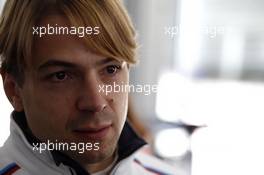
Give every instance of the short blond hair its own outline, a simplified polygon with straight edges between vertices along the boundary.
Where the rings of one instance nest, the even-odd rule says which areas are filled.
[[[3,9],[0,21],[0,39],[1,71],[12,74],[16,77],[20,77],[24,74],[24,70],[27,65],[25,58],[30,58],[32,53],[32,47],[34,43],[34,37],[32,33],[32,28],[37,25],[41,18],[44,18],[48,11],[54,11],[59,14],[63,15],[68,19],[72,26],[78,27],[83,26],[98,26],[100,29],[100,34],[96,36],[85,36],[84,40],[90,50],[95,53],[108,57],[110,57],[125,61],[131,64],[137,63],[135,52],[136,54],[137,45],[135,37],[135,31],[130,19],[121,1],[122,0],[43,0],[7,0]]]

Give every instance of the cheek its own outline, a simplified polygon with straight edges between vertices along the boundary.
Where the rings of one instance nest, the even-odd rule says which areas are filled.
[[[118,92],[112,92],[111,94],[112,98],[114,101],[114,103],[113,103],[116,114],[118,116],[119,122],[121,129],[120,127],[121,130],[125,122],[127,113],[128,103],[128,90],[126,90],[125,86],[128,85],[129,79],[129,77],[128,70],[125,70],[124,75],[123,73],[121,77],[117,82],[116,80],[116,84],[120,86],[120,91]],[[123,85],[123,89],[122,87]]]
[[[126,92],[120,92],[118,93],[112,93],[111,95],[111,99],[112,97],[113,101],[110,106],[113,111],[114,111],[116,118],[117,123],[119,132],[121,132],[121,130],[125,122],[127,113],[128,101],[128,93]]]
[[[66,121],[68,117],[73,106],[73,98],[64,94],[62,94],[60,95],[47,96],[43,95],[42,96],[37,98],[38,101],[36,102],[38,106],[38,110],[41,111],[44,116],[46,121],[49,122],[52,126],[59,127],[63,125]]]
[[[71,96],[64,93],[58,94],[52,94],[43,90],[32,90],[30,94],[26,94],[24,102],[25,104],[25,113],[26,113],[29,125],[33,132],[38,138],[42,139],[56,137],[56,135],[62,135],[65,130],[66,121],[71,114],[72,98]]]

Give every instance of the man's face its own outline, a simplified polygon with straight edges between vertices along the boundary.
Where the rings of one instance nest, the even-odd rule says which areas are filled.
[[[98,162],[110,157],[116,149],[117,143],[126,118],[128,96],[127,92],[112,92],[107,95],[99,90],[99,86],[117,84],[124,84],[128,83],[129,75],[127,64],[114,59],[91,53],[79,37],[72,35],[47,35],[35,38],[33,55],[29,62],[29,66],[25,72],[25,81],[20,91],[23,106],[29,126],[35,136],[43,142],[49,140],[52,142],[75,143],[99,142],[99,151],[87,151],[83,154],[78,153],[78,151],[63,151],[76,160],[92,163]],[[61,16],[51,16],[46,18],[40,22],[40,26],[54,25],[63,26],[68,26],[66,20]]]

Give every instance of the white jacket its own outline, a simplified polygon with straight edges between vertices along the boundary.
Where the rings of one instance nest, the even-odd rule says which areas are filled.
[[[65,159],[49,151],[45,151],[40,154],[39,152],[33,151],[33,147],[30,143],[30,138],[23,127],[25,127],[25,119],[21,122],[20,118],[24,118],[24,116],[15,117],[22,114],[14,112],[11,116],[10,135],[2,148],[0,148],[0,175],[74,175],[89,175],[78,163],[74,162],[70,164],[65,163],[59,159]],[[177,174],[175,169],[156,158],[141,151],[145,142],[136,135],[131,128],[128,123],[126,123],[119,140],[119,159],[110,174],[113,175],[175,175]]]

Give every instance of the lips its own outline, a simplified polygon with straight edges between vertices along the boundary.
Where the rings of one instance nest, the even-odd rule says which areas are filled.
[[[73,130],[76,135],[90,139],[102,139],[107,135],[110,130],[112,126],[113,125],[100,125],[102,126],[90,127],[84,127],[78,128],[74,130]]]

